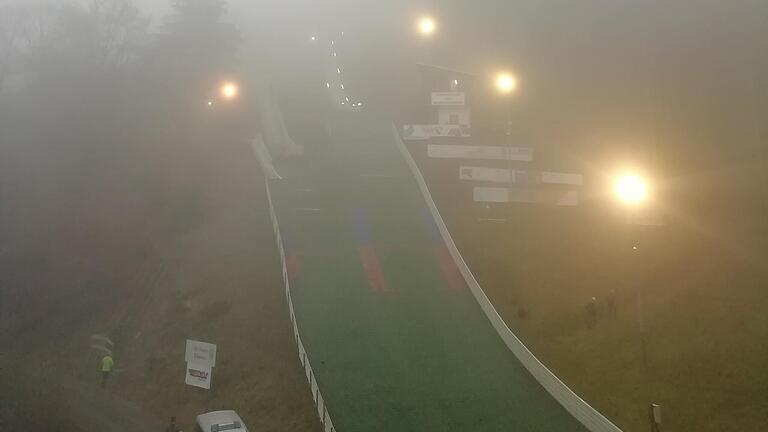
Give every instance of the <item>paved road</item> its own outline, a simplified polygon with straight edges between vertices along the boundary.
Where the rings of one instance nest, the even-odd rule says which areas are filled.
[[[393,141],[389,124],[352,113],[336,125],[331,142],[304,159],[284,163],[281,167],[284,180],[273,182],[273,195],[284,239],[298,325],[335,424],[339,431],[585,431],[531,376],[503,344],[453,266],[444,245],[440,241],[417,186]]]

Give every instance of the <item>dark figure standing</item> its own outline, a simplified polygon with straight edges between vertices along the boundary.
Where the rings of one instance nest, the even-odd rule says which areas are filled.
[[[607,300],[608,313],[609,317],[614,318],[616,317],[617,313],[616,297],[616,293],[614,289],[611,289]]]
[[[585,305],[587,315],[588,323],[588,328],[593,328],[597,323],[597,299],[593,296],[590,301]]]
[[[176,423],[176,419],[173,415],[170,420],[170,424],[166,427],[165,432],[181,432]]]

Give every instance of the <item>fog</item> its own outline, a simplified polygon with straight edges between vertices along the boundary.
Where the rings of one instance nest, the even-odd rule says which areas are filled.
[[[331,122],[389,133],[389,126],[435,122],[435,109],[427,103],[431,81],[460,75],[472,106],[472,135],[463,144],[530,146],[542,160],[531,168],[584,175],[580,205],[573,211],[476,203],[460,194],[470,189],[455,176],[459,167],[429,159],[424,146],[412,145],[461,248],[505,320],[542,356],[631,431],[645,430],[648,404],[665,397],[681,431],[690,423],[711,432],[728,424],[755,430],[768,428],[768,418],[760,411],[765,381],[765,317],[751,309],[766,305],[768,229],[768,0],[478,0],[283,0],[0,0],[0,347],[0,373],[0,389],[0,421],[25,430],[54,430],[38,412],[47,409],[63,430],[94,430],[86,404],[70,408],[67,399],[95,400],[93,354],[80,352],[91,334],[110,333],[120,346],[118,364],[130,363],[107,402],[136,404],[142,427],[156,427],[154,419],[178,412],[190,426],[196,414],[227,403],[244,411],[246,422],[264,421],[264,430],[311,430],[320,427],[295,354],[278,265],[262,176],[251,148],[252,140],[284,125],[298,146],[274,159],[308,177],[335,163],[342,166],[317,184],[333,184],[350,169],[334,151]],[[647,267],[650,329],[657,341],[656,369],[642,369],[630,360],[637,337],[635,316],[590,333],[581,323],[584,300],[619,289],[624,311],[638,311],[636,287],[621,292],[624,281],[637,279],[617,247],[624,228],[608,184],[617,169],[636,168],[653,180],[655,203],[668,224],[648,236],[659,249]],[[224,381],[232,393],[189,394],[178,380],[180,343],[195,334],[212,335],[239,347],[246,331],[254,335],[247,354],[259,359],[252,371],[230,356]],[[334,60],[349,95],[365,107],[348,116],[327,101],[325,72]],[[501,70],[513,74],[520,85],[508,99],[497,94],[493,79]],[[427,38],[416,32],[416,20],[427,13],[437,21],[436,33]],[[506,221],[502,228],[482,228],[477,218],[490,215]],[[332,42],[340,58],[329,60],[326,47]],[[325,204],[319,199],[300,208],[316,210]],[[12,411],[2,400],[17,391]],[[620,354],[600,356],[607,345]],[[48,400],[39,389],[55,388]],[[354,138],[369,143],[365,131]]]

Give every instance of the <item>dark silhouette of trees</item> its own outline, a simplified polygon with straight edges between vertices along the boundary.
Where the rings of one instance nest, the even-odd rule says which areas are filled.
[[[10,75],[23,77],[27,83],[40,82],[57,84],[77,76],[89,77],[103,73],[121,72],[139,60],[149,41],[147,34],[149,20],[143,16],[131,0],[93,0],[86,8],[75,3],[30,5],[21,3],[0,8],[0,91]]]
[[[166,19],[163,32],[157,36],[153,53],[153,59],[159,73],[168,77],[183,90],[198,89],[225,73],[232,70],[236,63],[236,53],[242,38],[234,25],[221,21],[226,12],[226,2],[219,0],[175,0],[172,5],[174,10]]]

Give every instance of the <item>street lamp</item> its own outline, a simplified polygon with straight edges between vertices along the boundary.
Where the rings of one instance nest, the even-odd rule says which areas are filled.
[[[417,27],[420,34],[426,37],[432,36],[435,32],[437,27],[436,21],[430,16],[423,16],[418,20]]]
[[[220,92],[222,97],[226,100],[232,100],[237,97],[239,93],[239,89],[236,83],[230,82],[225,82],[221,87]]]
[[[646,180],[638,174],[632,173],[624,173],[617,177],[614,186],[614,192],[622,203],[626,205],[635,207],[640,205],[647,200],[648,192],[648,185]]]
[[[633,273],[637,274],[633,278],[635,285],[638,304],[638,323],[641,340],[641,353],[642,363],[644,367],[648,366],[643,292],[644,288],[640,275],[642,271],[640,264],[641,252],[639,246],[639,230],[641,223],[636,220],[635,213],[648,201],[649,191],[649,183],[642,175],[632,172],[626,172],[616,176],[613,187],[615,196],[627,211],[626,222],[630,231],[632,252]]]
[[[502,94],[509,94],[514,92],[517,88],[518,84],[517,80],[514,75],[506,72],[497,74],[495,81],[495,85],[498,91]]]
[[[494,83],[497,90],[501,95],[507,98],[506,103],[506,130],[505,134],[507,137],[506,141],[507,145],[507,156],[506,154],[510,183],[509,185],[511,189],[513,177],[512,164],[512,95],[517,88],[518,83],[515,76],[508,72],[500,72],[495,78]]]

